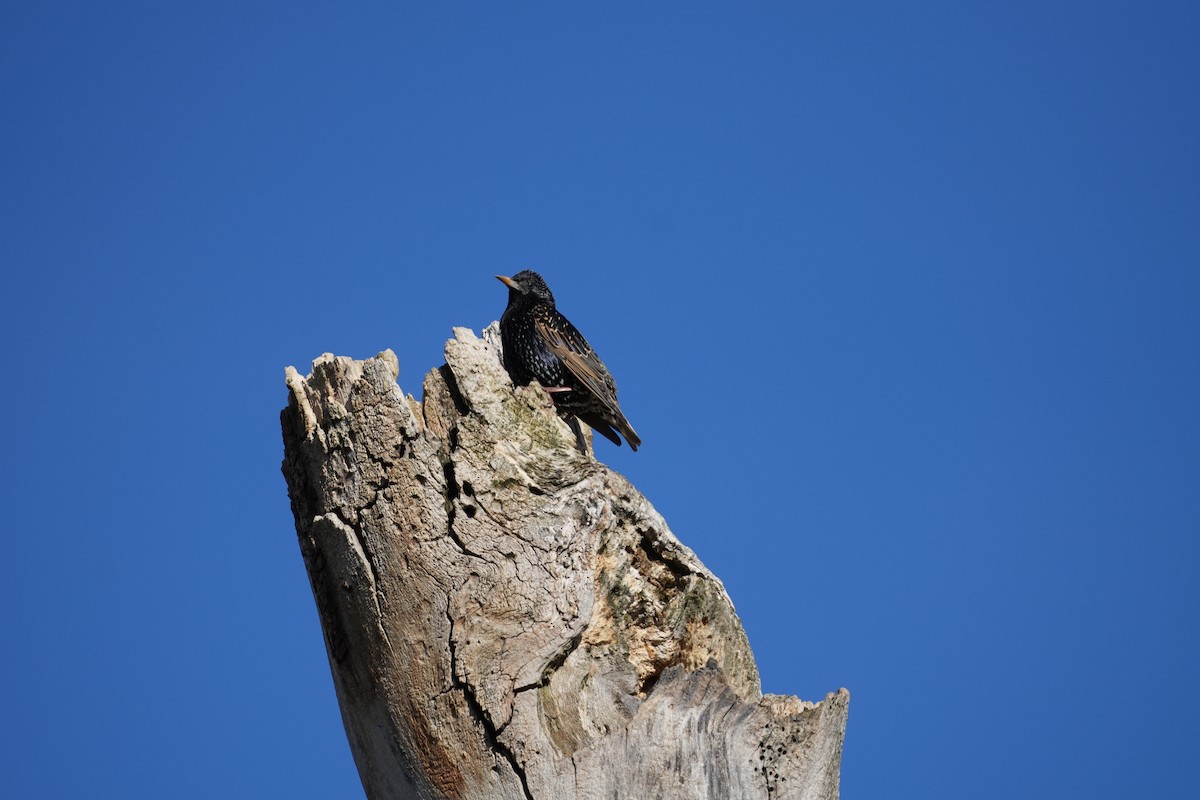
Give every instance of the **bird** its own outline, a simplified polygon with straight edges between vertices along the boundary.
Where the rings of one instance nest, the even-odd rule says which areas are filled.
[[[570,321],[557,310],[554,297],[544,279],[533,270],[522,270],[511,277],[495,276],[509,288],[508,303],[499,323],[505,366],[515,383],[522,386],[536,379],[549,394],[558,412],[570,422],[576,417],[620,447],[622,437],[634,452],[642,442],[625,417],[617,401],[617,388],[609,371],[589,343]],[[575,428],[580,447],[583,451],[581,433]]]

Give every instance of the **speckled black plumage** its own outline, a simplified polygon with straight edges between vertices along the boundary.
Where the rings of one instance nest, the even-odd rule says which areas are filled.
[[[566,417],[576,417],[619,446],[621,442],[618,431],[635,451],[642,442],[622,413],[617,401],[617,389],[609,371],[583,336],[556,308],[554,298],[542,277],[533,271],[525,270],[511,277],[496,276],[509,287],[508,304],[500,320],[505,366],[516,383],[525,384],[535,379],[549,391],[559,413]]]

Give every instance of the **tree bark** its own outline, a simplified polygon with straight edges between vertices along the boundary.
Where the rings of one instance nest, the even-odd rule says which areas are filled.
[[[626,479],[577,449],[574,435],[537,386],[515,388],[502,366],[494,324],[481,338],[460,327],[446,346],[446,365],[427,374],[420,404],[397,387],[398,365],[390,350],[365,361],[322,355],[306,379],[288,367],[289,402],[282,414],[286,476],[301,549],[321,621],[345,728],[367,797],[538,800],[689,798],[836,798],[849,695],[841,689],[817,703],[763,694],[747,638],[721,582],[672,534],[662,518]]]

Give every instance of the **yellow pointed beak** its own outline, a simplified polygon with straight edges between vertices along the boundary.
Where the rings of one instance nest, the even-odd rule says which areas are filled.
[[[521,288],[512,278],[500,275],[496,275],[495,277],[510,288],[521,292]]]

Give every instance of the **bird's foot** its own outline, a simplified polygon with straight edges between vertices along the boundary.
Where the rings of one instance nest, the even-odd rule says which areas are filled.
[[[547,387],[542,387],[547,394],[547,398],[549,399],[551,408],[556,408],[556,399],[558,395],[572,391],[572,387],[558,386],[551,386]]]

